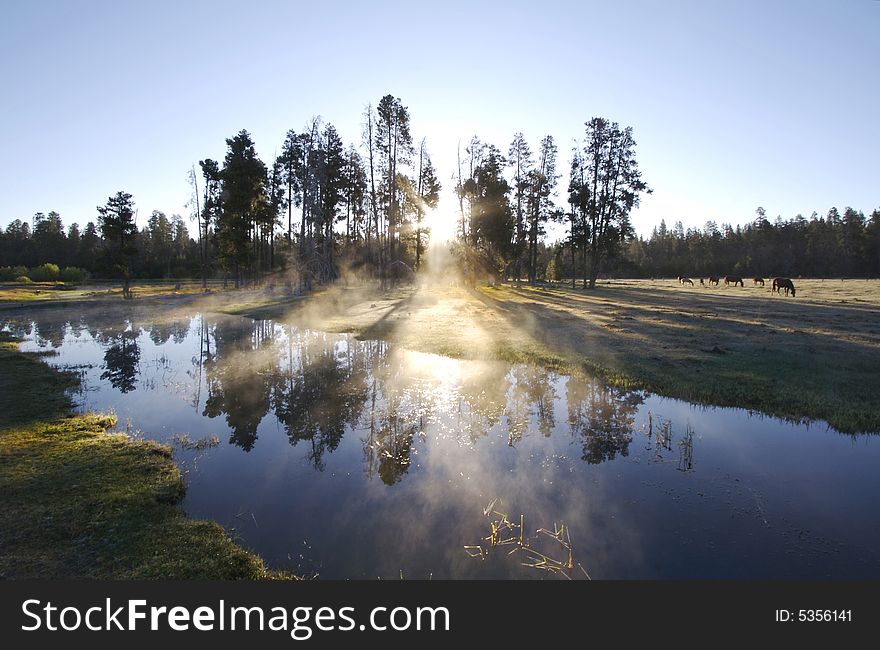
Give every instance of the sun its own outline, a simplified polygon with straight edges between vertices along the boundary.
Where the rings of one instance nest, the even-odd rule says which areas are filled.
[[[456,210],[451,208],[450,204],[441,202],[438,207],[425,213],[425,226],[430,229],[430,239],[433,244],[441,244],[449,241],[455,238],[457,230],[458,216]]]

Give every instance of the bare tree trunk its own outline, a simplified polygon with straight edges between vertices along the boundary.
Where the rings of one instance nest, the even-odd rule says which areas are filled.
[[[197,178],[193,164],[191,171],[194,196],[196,204],[196,211],[198,231],[198,243],[200,262],[202,281],[202,290],[206,291],[206,268],[205,251],[203,250],[202,229],[202,222],[197,182]]]
[[[391,264],[395,261],[395,240],[399,205],[398,200],[396,182],[397,140],[396,126],[388,129],[388,149],[389,153],[388,170],[388,189],[391,199],[387,216],[388,224],[387,230],[388,234],[387,242],[388,246],[388,259]]]
[[[287,238],[288,248],[291,248],[292,244],[292,210],[293,204],[292,181],[288,176],[287,190],[288,188],[288,221]]]
[[[373,216],[376,242],[379,252],[379,269],[383,290],[385,286],[385,273],[384,246],[380,234],[379,215],[376,188],[375,179],[375,164],[374,155],[372,106],[368,105],[365,111],[367,122],[367,140],[370,174],[370,197]]]
[[[370,177],[370,204],[373,221],[375,221],[374,230],[378,240],[378,227],[377,204],[375,181],[375,167],[374,158],[373,135],[372,106],[368,104],[365,110],[364,114],[366,118],[366,125],[367,153]],[[367,222],[369,232],[370,217],[368,217]]]
[[[587,266],[588,250],[586,245],[585,245],[582,252],[582,280],[583,278],[582,288],[586,289],[588,280],[588,264]]]
[[[466,235],[464,204],[463,189],[461,174],[460,143],[459,139],[457,150],[458,187],[458,191],[461,220],[461,233],[462,239],[464,242]]]

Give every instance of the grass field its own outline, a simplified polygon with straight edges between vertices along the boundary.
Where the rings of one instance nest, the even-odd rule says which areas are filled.
[[[491,357],[514,361],[528,361],[600,375],[613,385],[644,388],[660,394],[706,404],[742,407],[792,419],[822,419],[843,432],[880,432],[880,280],[796,280],[797,298],[773,295],[769,286],[721,287],[681,286],[674,280],[623,280],[603,282],[593,291],[506,285],[473,289],[445,286],[382,293],[356,289],[331,289],[291,305],[271,300],[241,312],[258,317],[280,317],[321,329],[353,332],[364,338],[385,338],[411,348],[458,357]]]
[[[81,285],[69,285],[54,282],[30,283],[26,284],[9,282],[0,283],[0,306],[30,306],[41,303],[70,302],[86,302],[110,300],[122,300],[122,287],[120,282],[93,282]],[[182,280],[178,289],[176,280],[143,280],[132,282],[131,286],[135,299],[177,295],[194,295],[202,292],[201,282],[197,280]],[[222,290],[222,281],[211,281],[208,286],[211,290]]]

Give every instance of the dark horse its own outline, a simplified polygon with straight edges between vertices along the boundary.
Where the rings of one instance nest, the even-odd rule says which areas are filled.
[[[738,276],[725,276],[724,281],[726,286],[732,284],[735,286],[739,283],[739,286],[744,286],[742,277]]]
[[[759,285],[763,287],[765,284],[764,279],[759,277],[755,277],[753,281],[755,286]]]
[[[792,297],[796,297],[796,291],[791,279],[778,277],[773,279],[771,292],[780,293],[784,290],[786,296],[788,296],[790,291]]]
[[[708,281],[710,285],[718,285],[721,279],[717,276],[709,276]]]
[[[679,279],[680,284],[684,285],[685,284],[689,284],[692,286],[694,285],[693,281],[689,278],[681,276],[678,276],[678,281]]]

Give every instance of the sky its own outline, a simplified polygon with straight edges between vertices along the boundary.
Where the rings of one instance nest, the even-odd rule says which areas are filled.
[[[753,220],[760,205],[771,219],[851,206],[868,214],[880,205],[880,3],[875,0],[665,1],[532,1],[354,2],[184,1],[10,0],[0,5],[0,226],[55,209],[66,224],[96,220],[96,208],[121,189],[133,194],[142,226],[152,210],[189,215],[187,172],[203,158],[223,159],[226,138],[248,129],[264,162],[271,162],[289,129],[303,130],[313,115],[335,125],[346,143],[359,143],[363,108],[391,93],[409,108],[415,141],[424,138],[446,189],[441,208],[452,212],[451,182],[458,147],[474,135],[506,152],[514,133],[522,131],[535,149],[543,135],[552,134],[559,147],[558,203],[564,204],[570,151],[590,117],[602,116],[634,129],[640,168],[653,191],[631,215],[637,233],[647,236],[661,220],[701,228],[707,220],[738,225]]]

